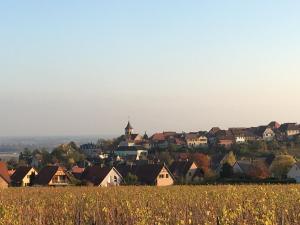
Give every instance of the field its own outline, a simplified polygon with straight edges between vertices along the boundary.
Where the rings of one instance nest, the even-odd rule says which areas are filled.
[[[65,188],[11,188],[4,190],[0,190],[0,225],[16,224],[33,225],[59,224],[64,225],[75,224],[79,225],[88,224],[94,225],[99,224],[203,224],[243,224],[247,225],[256,224],[300,224],[300,186],[294,185],[281,185],[259,186],[176,186],[164,188],[150,187],[128,187],[106,188],[75,187]]]

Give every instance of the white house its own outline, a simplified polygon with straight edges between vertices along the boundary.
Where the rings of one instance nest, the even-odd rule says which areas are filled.
[[[206,146],[208,144],[208,140],[204,133],[200,133],[201,132],[197,133],[190,133],[185,135],[185,139],[188,147],[193,148],[193,147]]]
[[[289,171],[287,175],[288,179],[289,178],[295,179],[297,183],[300,183],[300,162],[296,162],[298,163],[295,163],[291,169]]]
[[[134,160],[139,160],[146,159],[148,154],[148,150],[142,146],[136,145],[132,146],[120,146],[114,151],[115,155],[119,156],[121,158],[126,158],[128,157],[136,159]]]
[[[271,141],[275,138],[275,134],[273,130],[270,128],[266,128],[264,132],[263,133],[263,140],[267,141]]]

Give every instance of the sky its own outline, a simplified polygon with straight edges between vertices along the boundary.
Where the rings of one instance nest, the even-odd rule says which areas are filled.
[[[209,130],[213,125],[221,128],[262,125],[274,120],[281,122],[300,122],[299,86],[300,82],[300,12],[300,1],[256,0],[251,1],[229,0],[194,1],[158,0],[147,1],[129,0],[96,1],[64,0],[38,1],[34,0],[20,1],[0,1],[0,136],[95,135],[118,135],[122,133],[129,117],[136,132],[151,134],[158,131],[190,131]]]

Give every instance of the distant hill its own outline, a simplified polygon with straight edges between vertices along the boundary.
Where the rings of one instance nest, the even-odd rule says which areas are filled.
[[[111,138],[115,136],[111,135],[102,135],[100,136],[92,135],[90,136],[59,136],[37,137],[0,137],[0,152],[5,153],[3,152],[10,153],[18,153],[24,150],[24,148],[34,149],[39,148],[44,148],[50,151],[51,151],[62,143],[65,143],[74,142],[78,145],[91,142],[96,142],[98,139],[103,138]]]

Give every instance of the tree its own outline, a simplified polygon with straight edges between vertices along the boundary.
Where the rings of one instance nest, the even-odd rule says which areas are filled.
[[[199,167],[202,169],[203,169],[204,173],[208,171],[210,166],[210,160],[208,156],[202,153],[196,153],[192,155],[192,159],[197,165]]]
[[[250,171],[248,175],[251,177],[258,179],[265,179],[269,177],[270,175],[270,173],[265,163],[263,162],[256,162],[253,164],[253,168]]]
[[[25,148],[24,151],[19,154],[19,161],[23,161],[27,164],[29,164],[27,165],[31,164],[32,160],[32,151],[27,148]]]
[[[222,163],[223,163],[223,165],[227,163],[228,164],[232,167],[233,167],[233,166],[236,162],[237,161],[235,156],[233,152],[231,150],[225,157]]]
[[[15,158],[11,158],[11,159],[7,161],[7,166],[9,170],[16,169],[16,168],[18,164],[17,160]]]
[[[128,173],[126,177],[124,179],[126,185],[135,185],[139,184],[138,179],[138,177],[137,176],[130,173]]]
[[[220,174],[220,177],[223,178],[229,178],[233,176],[233,167],[228,163],[224,163],[226,164],[223,164]]]
[[[291,155],[286,154],[284,155],[280,155],[276,156],[271,165],[270,170],[272,172],[273,176],[281,179],[285,177],[286,177],[287,174],[289,169],[293,166],[296,161]]]
[[[164,163],[168,166],[172,164],[173,160],[174,161],[169,152],[160,152],[158,155],[159,160]]]

